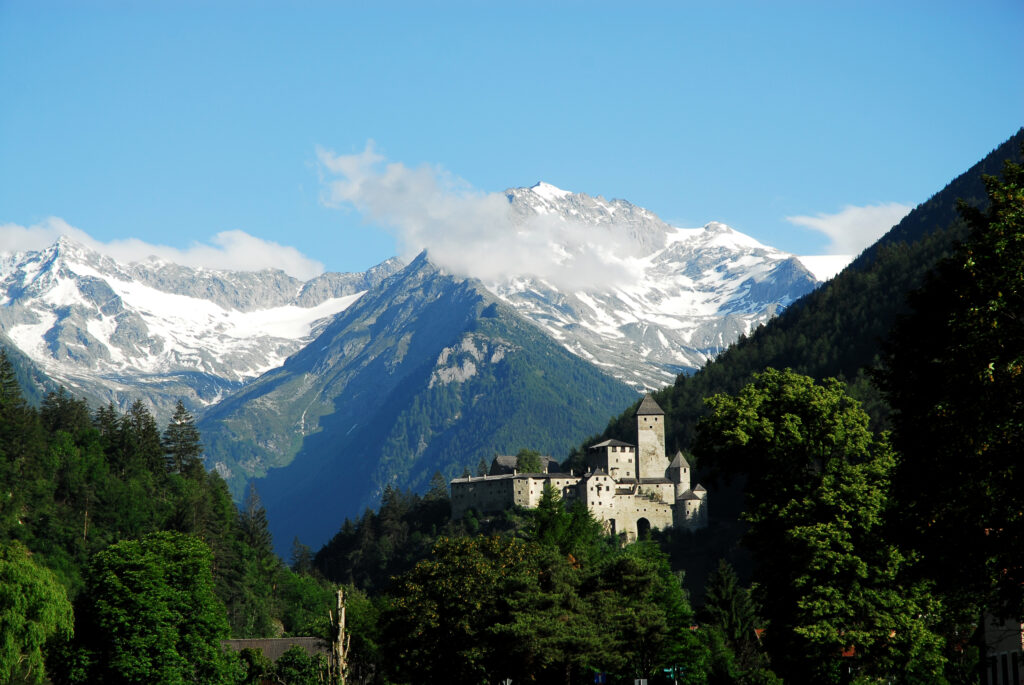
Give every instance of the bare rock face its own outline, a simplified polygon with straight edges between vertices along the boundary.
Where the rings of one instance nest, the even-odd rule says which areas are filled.
[[[0,330],[49,377],[76,393],[102,403],[111,401],[123,407],[138,397],[149,401],[161,419],[180,397],[195,410],[211,403],[260,374],[281,364],[314,336],[330,318],[346,308],[363,293],[403,266],[394,258],[360,274],[323,274],[305,283],[277,270],[250,272],[197,269],[152,259],[139,263],[123,264],[63,237],[45,250],[0,256]]]

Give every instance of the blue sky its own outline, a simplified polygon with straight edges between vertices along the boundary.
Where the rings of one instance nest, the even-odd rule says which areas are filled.
[[[490,193],[543,180],[566,189],[627,199],[682,227],[720,220],[768,244],[804,255],[862,246],[871,221],[923,201],[1024,125],[1024,3],[1018,2],[494,2],[371,3],[309,2],[67,2],[0,0],[0,251],[22,248],[68,226],[100,243],[143,252],[160,245],[217,265],[280,265],[296,273],[361,270],[411,246],[408,230],[354,204],[324,202],[336,173],[324,161],[362,154],[372,140],[380,175],[389,162],[433,176],[446,193]]]

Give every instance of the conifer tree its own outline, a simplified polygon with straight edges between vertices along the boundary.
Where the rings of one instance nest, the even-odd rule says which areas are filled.
[[[121,467],[126,471],[147,471],[154,474],[165,472],[164,448],[161,442],[159,430],[153,417],[146,405],[140,400],[135,400],[127,412],[120,420],[120,449]]]
[[[272,536],[270,532],[266,513],[254,483],[250,482],[248,493],[239,514],[239,523],[242,535],[243,541],[261,557],[272,554]]]
[[[162,444],[167,456],[167,467],[169,471],[186,475],[193,478],[198,476],[202,470],[201,458],[203,451],[199,432],[192,416],[185,407],[182,401],[178,400],[173,414],[169,423],[162,436]]]

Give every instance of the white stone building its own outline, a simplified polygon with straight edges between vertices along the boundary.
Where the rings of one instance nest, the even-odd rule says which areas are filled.
[[[604,521],[609,533],[624,533],[630,540],[647,530],[676,526],[691,529],[707,527],[707,492],[701,485],[691,486],[692,469],[680,452],[670,462],[665,453],[664,412],[648,394],[637,409],[637,445],[609,439],[588,448],[586,473],[581,474],[552,472],[558,463],[548,457],[541,457],[543,473],[520,473],[515,469],[516,457],[498,456],[492,464],[489,475],[454,479],[451,483],[452,514],[458,520],[470,509],[481,513],[497,513],[514,506],[533,508],[538,505],[545,485],[550,485],[560,494],[566,505],[580,499],[598,520]]]

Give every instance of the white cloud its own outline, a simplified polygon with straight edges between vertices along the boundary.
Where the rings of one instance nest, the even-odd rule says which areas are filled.
[[[14,224],[0,224],[0,253],[45,249],[61,236],[65,236],[94,250],[123,262],[139,262],[154,257],[187,266],[226,270],[255,271],[267,268],[276,268],[305,281],[323,272],[323,264],[305,256],[295,248],[258,238],[239,230],[226,231],[215,234],[207,243],[196,242],[184,249],[163,245],[156,245],[134,238],[104,242],[96,240],[80,229],[70,225],[60,218],[51,217],[40,223],[27,227]]]
[[[831,240],[827,249],[830,254],[856,255],[873,243],[910,212],[912,207],[898,203],[891,202],[885,204],[858,206],[846,205],[840,212],[833,214],[820,213],[814,216],[790,216],[785,219],[794,225],[801,226],[823,233]]]
[[[575,223],[550,214],[514,219],[504,193],[483,193],[441,169],[426,165],[414,168],[390,161],[375,151],[371,141],[361,153],[341,156],[319,148],[318,155],[324,174],[323,201],[330,206],[352,206],[370,223],[384,227],[395,235],[406,259],[427,248],[432,262],[452,272],[491,281],[529,274],[567,288],[605,287],[627,277],[625,258],[636,250],[626,231],[606,230],[582,223]]]

